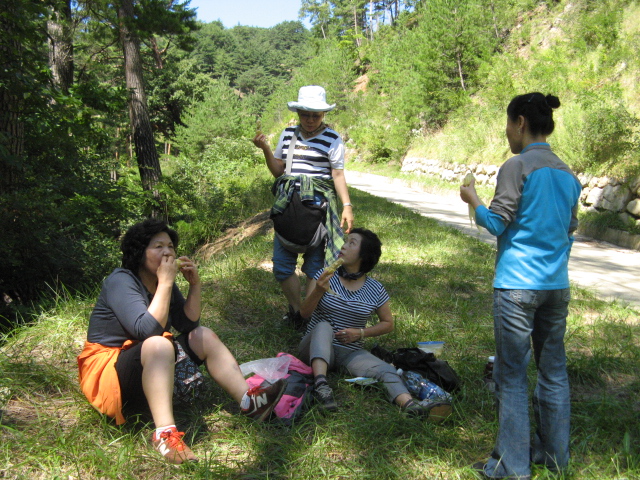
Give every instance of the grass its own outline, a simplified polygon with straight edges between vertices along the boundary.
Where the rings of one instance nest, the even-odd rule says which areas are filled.
[[[377,387],[357,387],[340,380],[336,373],[329,376],[341,408],[336,414],[323,415],[314,408],[291,428],[256,423],[239,415],[237,405],[218,387],[209,381],[203,400],[193,406],[176,408],[179,427],[187,432],[187,440],[201,460],[197,465],[178,467],[167,465],[147,444],[151,429],[142,423],[117,427],[92,409],[78,390],[75,357],[82,348],[89,314],[98,291],[85,298],[61,295],[53,308],[34,317],[30,324],[7,335],[0,351],[0,477],[18,479],[176,479],[306,479],[310,478],[353,479],[474,479],[468,466],[490,453],[497,429],[492,396],[482,385],[481,377],[486,357],[493,352],[491,298],[494,252],[490,246],[384,200],[356,191],[350,192],[359,208],[359,224],[378,232],[383,242],[383,257],[374,274],[390,291],[397,328],[391,335],[367,340],[368,349],[376,342],[389,349],[414,345],[417,340],[445,340],[444,358],[455,368],[464,386],[455,397],[454,413],[442,426],[404,417]],[[534,470],[534,479],[640,479],[639,425],[640,361],[638,310],[597,299],[589,290],[575,289],[568,322],[567,343],[572,392],[572,471],[558,478],[541,469]],[[271,235],[259,233],[200,263],[204,297],[202,323],[214,329],[242,363],[286,351],[295,354],[299,335],[280,321],[286,303],[270,271]]]
[[[580,220],[581,225],[592,227],[595,227],[596,231],[605,231],[609,229],[624,231],[634,235],[640,234],[640,225],[636,225],[635,223],[625,223],[620,217],[618,213],[604,211],[606,212],[597,212],[590,211],[581,213]]]

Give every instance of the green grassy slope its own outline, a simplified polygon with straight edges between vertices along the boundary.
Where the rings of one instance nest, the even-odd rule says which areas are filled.
[[[558,154],[577,171],[625,177],[638,174],[640,166],[638,147],[640,136],[640,61],[637,53],[640,46],[640,3],[636,1],[610,1],[597,2],[579,0],[551,2],[521,16],[510,31],[504,49],[496,53],[489,62],[481,67],[482,86],[470,96],[465,105],[451,114],[445,128],[414,139],[410,154],[452,162],[500,164],[510,156],[504,135],[506,105],[514,95],[533,91],[555,94],[563,104],[555,113],[556,132],[549,138]]]

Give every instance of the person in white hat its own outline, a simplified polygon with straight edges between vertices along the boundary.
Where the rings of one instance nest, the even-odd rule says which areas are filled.
[[[323,122],[326,112],[333,110],[336,105],[327,103],[325,88],[315,85],[300,87],[297,101],[288,102],[288,109],[298,114],[299,125],[286,128],[280,136],[275,152],[271,150],[267,136],[259,132],[253,140],[254,144],[263,151],[269,171],[277,179],[274,188],[277,202],[292,198],[288,188],[294,188],[302,197],[307,198],[308,187],[312,186],[312,195],[316,204],[327,206],[326,222],[327,234],[321,244],[304,252],[302,270],[307,277],[306,291],[310,292],[316,284],[314,278],[317,272],[337,258],[344,239],[343,227],[347,234],[353,226],[354,218],[344,172],[344,145],[339,134]],[[277,234],[274,239],[273,270],[276,280],[280,283],[289,305],[287,317],[297,329],[303,329],[307,321],[300,316],[301,296],[301,283],[295,272],[298,255]],[[291,159],[289,175],[285,174],[286,160],[295,133],[296,137]],[[337,197],[341,200],[342,211],[339,216]]]

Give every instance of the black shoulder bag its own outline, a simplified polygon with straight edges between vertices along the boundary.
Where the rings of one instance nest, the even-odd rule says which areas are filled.
[[[371,353],[388,363],[392,363],[397,368],[407,371],[414,371],[431,381],[450,393],[457,391],[460,387],[460,381],[457,374],[447,361],[437,359],[433,353],[427,353],[417,348],[400,348],[391,352],[377,345],[372,348]]]

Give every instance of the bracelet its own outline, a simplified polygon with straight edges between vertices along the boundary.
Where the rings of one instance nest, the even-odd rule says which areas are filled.
[[[349,202],[345,203],[343,203],[343,207],[346,206],[351,206],[353,205]]]
[[[360,340],[363,340],[364,338],[364,330],[362,327],[360,330]]]

